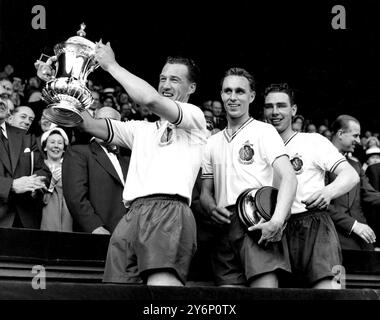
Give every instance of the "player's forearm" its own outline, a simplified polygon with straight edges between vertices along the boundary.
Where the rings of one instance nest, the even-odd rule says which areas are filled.
[[[157,90],[144,80],[134,75],[121,66],[116,62],[109,67],[108,72],[122,85],[134,102],[140,105],[144,105],[149,106],[154,105],[156,100],[160,98]]]
[[[290,174],[282,177],[280,182],[278,195],[277,198],[277,203],[275,211],[271,220],[279,222],[283,224],[287,219],[290,213],[291,207],[293,203],[296,194],[297,186],[297,180],[294,174]]]
[[[202,189],[202,191],[200,197],[200,203],[202,208],[208,213],[210,213],[212,209],[213,209],[217,206],[216,203],[216,202],[211,192]]]
[[[107,140],[108,138],[108,128],[105,120],[103,119],[96,119],[92,118],[88,112],[84,110],[81,114],[83,118],[83,121],[80,126],[83,130],[92,135],[103,140]]]
[[[335,199],[348,192],[358,183],[359,183],[359,177],[357,173],[351,166],[347,167],[339,173],[334,181],[330,184],[325,187],[327,192],[331,197],[331,199]]]

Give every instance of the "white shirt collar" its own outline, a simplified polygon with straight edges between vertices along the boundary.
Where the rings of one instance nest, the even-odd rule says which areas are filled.
[[[0,126],[3,133],[6,138],[8,139],[6,127],[6,122],[4,121]]]

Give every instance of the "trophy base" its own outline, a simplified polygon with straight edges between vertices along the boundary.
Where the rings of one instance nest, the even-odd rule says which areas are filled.
[[[51,104],[46,110],[46,118],[50,121],[60,126],[65,127],[75,127],[79,125],[83,120],[82,116],[78,110],[70,104],[65,101],[60,102],[55,104]]]

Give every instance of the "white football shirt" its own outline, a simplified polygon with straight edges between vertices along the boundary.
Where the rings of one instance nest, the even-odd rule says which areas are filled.
[[[124,122],[106,119],[110,136],[106,142],[130,148],[132,150],[129,168],[123,192],[123,199],[126,204],[137,198],[155,194],[177,194],[187,198],[190,205],[192,190],[201,164],[202,150],[206,142],[206,122],[202,111],[197,107],[191,104],[176,102],[179,109],[179,120],[172,124],[167,121],[150,122],[133,120]]]
[[[347,160],[328,139],[317,133],[306,133],[296,132],[285,142],[285,146],[298,181],[296,196],[291,209],[291,213],[295,214],[307,211],[304,204],[301,202],[307,199],[315,192],[325,187],[325,171],[333,172],[340,163]]]
[[[278,157],[286,155],[284,144],[280,136],[272,125],[250,118],[233,134],[230,135],[227,128],[208,138],[207,144],[204,153],[202,164],[202,179],[210,178],[214,178],[214,194],[217,206],[224,207],[235,204],[238,197],[243,191],[249,188],[259,188],[263,186],[272,186],[273,180],[273,169],[272,164]]]

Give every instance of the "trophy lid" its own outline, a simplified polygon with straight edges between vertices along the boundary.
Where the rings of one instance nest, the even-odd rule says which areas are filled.
[[[86,26],[83,22],[80,26],[80,30],[77,31],[77,36],[70,37],[66,42],[67,43],[69,43],[83,45],[90,47],[91,49],[95,49],[95,43],[85,38],[86,34],[87,33],[83,30],[87,27]]]

